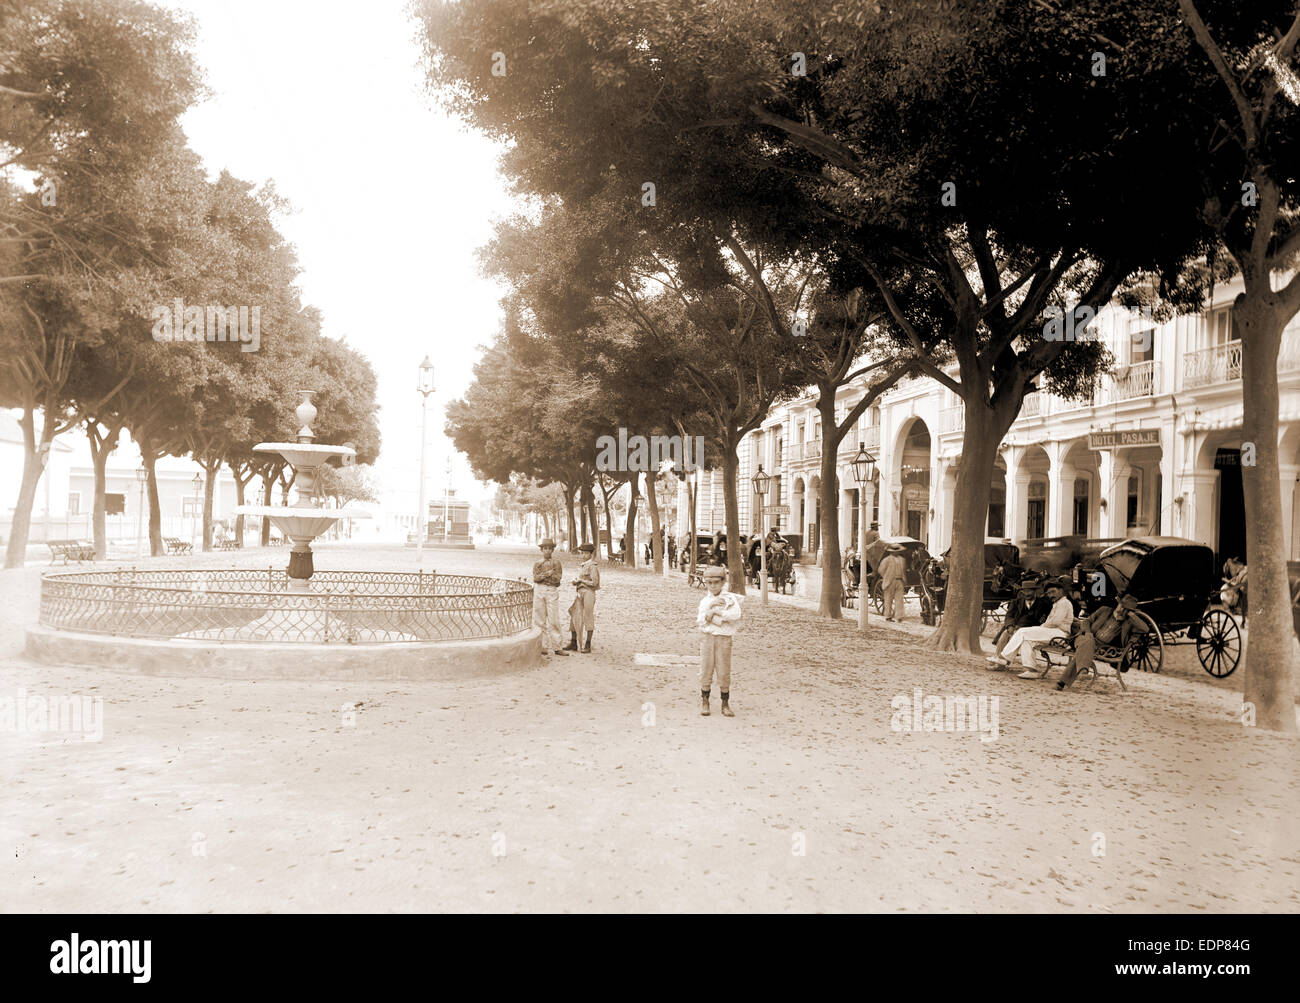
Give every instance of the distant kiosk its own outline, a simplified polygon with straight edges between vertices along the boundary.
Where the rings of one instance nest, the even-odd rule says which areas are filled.
[[[476,549],[469,531],[469,503],[454,498],[454,490],[448,492],[448,499],[444,502],[430,502],[427,521],[425,547],[435,549]],[[444,507],[447,514],[448,527],[444,537]],[[408,540],[408,546],[414,546],[416,542],[412,533],[412,539]]]

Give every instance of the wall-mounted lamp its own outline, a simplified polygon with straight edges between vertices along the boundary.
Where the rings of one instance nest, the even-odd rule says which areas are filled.
[[[1186,499],[1186,495],[1180,495],[1175,497],[1174,501],[1176,505],[1180,506],[1180,507],[1184,505]]]
[[[1099,506],[1100,510],[1104,512],[1108,509],[1108,502],[1106,498],[1101,498],[1099,501]]]

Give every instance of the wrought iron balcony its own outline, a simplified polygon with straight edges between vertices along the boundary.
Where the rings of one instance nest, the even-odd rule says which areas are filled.
[[[1111,403],[1154,395],[1159,391],[1160,381],[1160,368],[1158,362],[1152,360],[1130,366],[1120,374],[1111,378],[1110,393]]]

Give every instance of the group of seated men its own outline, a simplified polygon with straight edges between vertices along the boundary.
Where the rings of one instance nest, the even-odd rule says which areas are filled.
[[[1102,606],[1085,619],[1075,620],[1075,607],[1069,595],[1069,579],[1061,577],[1050,579],[1041,586],[1044,595],[1039,595],[1039,583],[1022,583],[1005,624],[995,640],[995,649],[1006,632],[1010,631],[1009,640],[988,661],[992,670],[999,671],[1011,666],[1010,658],[1018,652],[1023,670],[1018,677],[1024,679],[1041,678],[1044,673],[1036,668],[1035,660],[1041,647],[1055,639],[1073,638],[1073,651],[1057,689],[1064,689],[1071,685],[1082,669],[1095,669],[1099,648],[1106,654],[1123,650],[1134,632],[1142,632],[1148,629],[1143,620],[1131,615],[1138,605],[1133,596],[1123,595],[1115,606]]]

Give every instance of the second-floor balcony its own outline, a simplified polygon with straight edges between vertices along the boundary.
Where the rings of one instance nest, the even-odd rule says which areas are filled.
[[[1226,343],[1195,351],[1186,352],[1183,356],[1183,383],[1185,387],[1200,387],[1241,378],[1241,341],[1231,341]]]
[[[1158,362],[1152,360],[1132,365],[1112,376],[1110,384],[1110,395],[1111,403],[1156,395],[1160,387],[1160,368]]]
[[[958,404],[957,406],[946,408],[940,412],[940,434],[960,432],[964,431],[964,414],[965,408],[964,404]]]
[[[1183,353],[1183,386],[1187,388],[1201,387],[1240,379],[1242,370],[1242,343],[1238,339],[1199,350]],[[1278,357],[1277,370],[1280,374],[1300,372],[1300,324],[1284,331]]]

